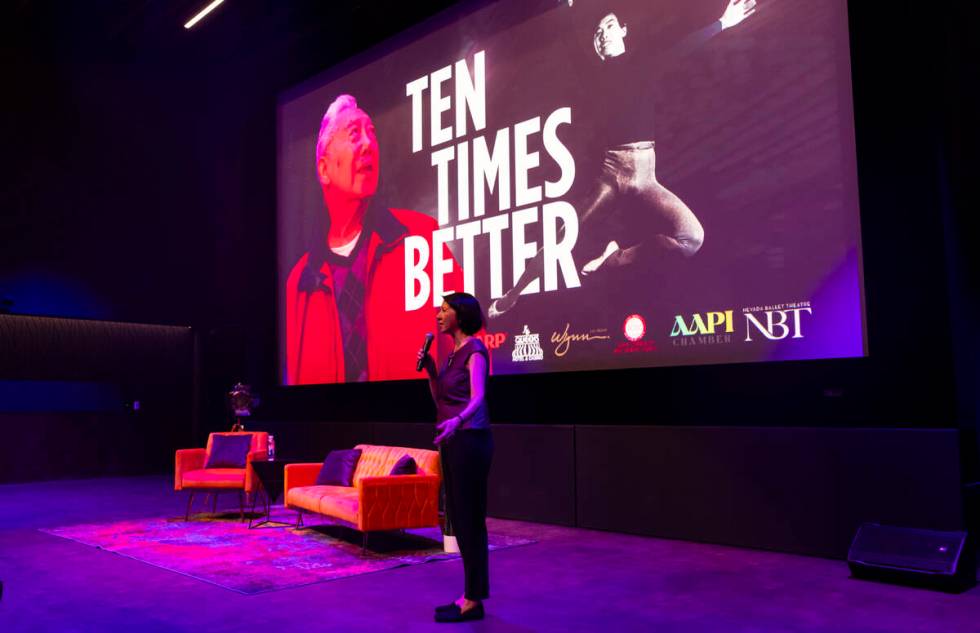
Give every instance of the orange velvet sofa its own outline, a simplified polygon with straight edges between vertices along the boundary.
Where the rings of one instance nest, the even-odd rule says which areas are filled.
[[[441,481],[441,467],[438,451],[387,446],[357,445],[362,452],[355,470],[352,487],[315,485],[322,463],[303,463],[287,464],[285,468],[284,485],[285,506],[298,512],[297,525],[302,525],[303,513],[314,513],[340,520],[362,532],[366,541],[368,532],[438,526],[438,500]],[[417,462],[419,472],[414,475],[388,475],[396,462],[407,453]]]

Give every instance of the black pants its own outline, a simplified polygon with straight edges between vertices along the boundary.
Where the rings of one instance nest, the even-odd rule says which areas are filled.
[[[446,511],[458,543],[463,563],[465,578],[465,597],[470,600],[482,600],[489,597],[488,540],[486,525],[487,491],[488,478],[494,447],[490,429],[470,430],[464,429],[457,432],[443,444],[441,452],[443,475],[446,491]]]

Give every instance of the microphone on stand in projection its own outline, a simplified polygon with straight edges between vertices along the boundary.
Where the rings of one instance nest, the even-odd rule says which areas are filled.
[[[425,357],[428,353],[434,339],[434,334],[430,332],[426,333],[424,342],[420,352],[416,367],[416,372],[422,372]]]

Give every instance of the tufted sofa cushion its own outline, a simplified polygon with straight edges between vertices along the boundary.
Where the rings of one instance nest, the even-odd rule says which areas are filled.
[[[388,446],[366,445],[362,444],[356,446],[362,453],[354,474],[354,486],[359,486],[359,481],[365,477],[387,476],[398,461],[406,454],[412,457],[418,466],[420,474],[441,476],[441,467],[438,452],[430,450]]]

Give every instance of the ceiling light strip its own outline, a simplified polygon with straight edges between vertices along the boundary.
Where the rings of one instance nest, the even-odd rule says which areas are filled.
[[[189,29],[202,19],[219,5],[225,1],[223,0],[215,0],[201,11],[184,25],[184,29]]]

